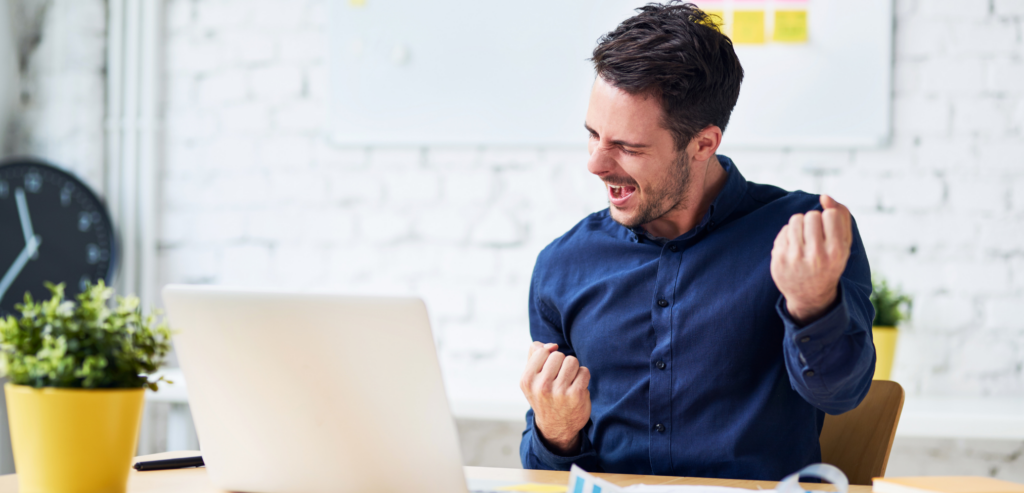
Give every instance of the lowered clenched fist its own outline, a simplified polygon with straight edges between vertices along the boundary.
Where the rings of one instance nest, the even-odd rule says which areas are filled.
[[[521,381],[521,387],[534,412],[535,429],[550,447],[561,453],[567,453],[579,447],[581,439],[580,432],[590,418],[591,404],[588,386],[590,378],[589,369],[581,366],[576,358],[557,351],[557,344],[544,344],[535,341],[531,344],[526,368]]]
[[[792,215],[788,224],[781,229],[775,241],[771,256],[770,272],[776,285],[785,298],[787,309],[796,322],[803,324],[812,322],[824,314],[836,299],[839,280],[846,266],[852,243],[852,222],[849,210],[827,195],[821,195],[820,200],[823,210]]]

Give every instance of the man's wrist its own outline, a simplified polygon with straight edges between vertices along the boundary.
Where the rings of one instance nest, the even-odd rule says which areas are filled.
[[[579,431],[574,434],[566,436],[557,436],[549,437],[542,432],[539,427],[536,430],[541,441],[546,446],[552,451],[560,455],[569,456],[578,454],[581,448],[582,442],[582,437]]]
[[[827,295],[817,302],[805,303],[798,300],[791,300],[786,297],[786,307],[787,311],[794,322],[801,326],[805,326],[817,320],[826,314],[835,304],[838,298],[838,286]]]

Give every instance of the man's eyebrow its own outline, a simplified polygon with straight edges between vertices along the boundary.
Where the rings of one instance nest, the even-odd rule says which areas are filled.
[[[632,143],[630,142],[619,140],[615,140],[610,143],[616,145],[625,147],[640,148],[645,148],[650,146],[647,144]],[[598,135],[598,133],[585,123],[584,125],[587,130],[594,135]]]

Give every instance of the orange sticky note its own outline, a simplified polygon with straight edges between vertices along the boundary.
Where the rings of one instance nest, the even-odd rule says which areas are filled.
[[[779,10],[775,12],[773,40],[780,42],[803,43],[807,42],[808,38],[807,10]]]
[[[738,10],[733,12],[732,29],[732,42],[739,44],[761,44],[765,43],[765,13],[761,10]]]

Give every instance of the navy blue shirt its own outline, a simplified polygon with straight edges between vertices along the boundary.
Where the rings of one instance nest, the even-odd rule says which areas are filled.
[[[591,419],[583,430],[582,447],[575,456],[561,456],[548,449],[534,428],[533,411],[529,410],[520,452],[524,468],[566,470],[574,463],[589,471],[684,476],[776,480],[820,459],[819,436],[825,413],[838,414],[856,407],[868,392],[876,359],[870,329],[874,314],[870,300],[870,270],[855,222],[851,255],[840,281],[838,301],[820,319],[801,327],[792,320],[768,269],[774,240],[791,215],[821,208],[817,195],[748,182],[726,156],[717,156],[728,175],[727,182],[696,228],[671,241],[657,241],[613,221],[607,209],[590,215],[540,252],[533,275],[529,304],[532,340],[552,343],[590,369]]]

